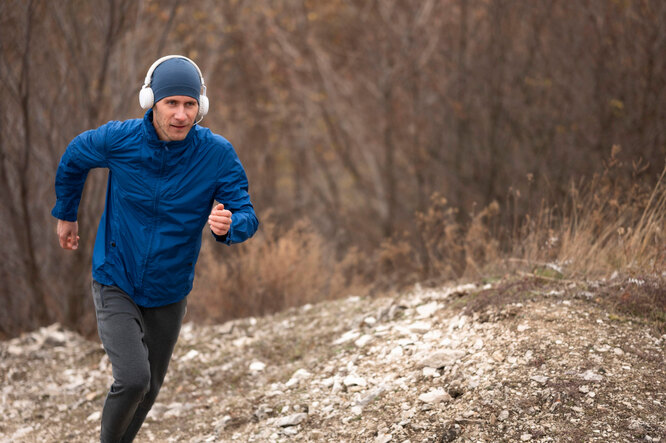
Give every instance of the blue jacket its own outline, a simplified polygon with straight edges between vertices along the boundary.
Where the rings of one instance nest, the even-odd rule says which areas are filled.
[[[159,140],[152,123],[152,109],[141,119],[110,122],[96,129],[83,132],[70,143],[60,162],[55,180],[56,202],[51,214],[59,219],[75,222],[85,180],[90,169],[103,167],[109,170],[105,209],[100,221],[93,253],[92,270],[94,279],[105,285],[116,285],[132,297],[139,306],[150,307],[161,306],[180,301],[192,290],[195,266],[201,246],[202,233],[215,199],[232,212],[232,225],[227,235],[215,239],[226,244],[238,243],[250,238],[257,230],[258,222],[250,199],[246,174],[232,146],[227,140],[196,124],[184,140],[168,142]]]

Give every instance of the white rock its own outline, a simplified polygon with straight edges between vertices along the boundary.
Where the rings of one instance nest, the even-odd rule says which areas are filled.
[[[353,386],[361,386],[363,387],[367,385],[367,383],[365,379],[361,377],[356,375],[350,374],[344,378],[343,383],[346,387]]]
[[[422,373],[424,377],[439,377],[440,375],[439,371],[437,369],[425,366],[422,370]]]
[[[100,420],[101,416],[101,411],[98,411],[91,413],[86,419],[87,422],[95,422]]]
[[[31,426],[26,426],[28,427],[18,429],[18,430],[13,433],[11,441],[17,441],[17,439],[21,438],[34,431],[34,428]]]
[[[344,334],[339,338],[332,343],[336,345],[337,345],[345,343],[354,340],[360,336],[360,332],[355,330],[350,330]]]
[[[373,326],[375,325],[377,321],[375,317],[371,316],[364,318],[364,323],[369,326]]]
[[[189,361],[195,358],[199,355],[199,352],[197,350],[193,349],[189,350],[184,356],[180,358],[180,361],[187,362],[185,361]]]
[[[357,347],[361,348],[368,344],[373,338],[371,335],[365,334],[358,339],[354,342]]]
[[[373,402],[378,398],[382,396],[388,389],[384,386],[380,386],[368,392],[363,398],[356,402],[356,406],[365,406]]]
[[[297,385],[302,381],[308,379],[312,376],[312,374],[306,370],[301,368],[302,369],[298,369],[286,383],[285,386],[289,388]]]
[[[579,392],[584,393],[589,393],[590,391],[589,387],[588,385],[584,385],[579,387]]]
[[[389,361],[394,361],[401,358],[404,354],[404,349],[400,346],[396,346],[396,347],[392,349],[387,358],[388,358]]]
[[[461,350],[445,349],[429,353],[423,353],[419,355],[420,359],[418,362],[419,367],[430,367],[436,369],[453,365],[458,360],[464,356],[465,352]]]
[[[374,443],[387,443],[391,441],[392,439],[392,435],[390,434],[380,434],[375,438]]]
[[[443,306],[436,302],[432,302],[427,304],[419,306],[415,309],[419,318],[426,318],[430,317]]]
[[[432,329],[432,324],[428,322],[421,321],[417,321],[407,326],[407,328],[410,332],[415,333],[422,333],[420,334],[426,333]]]
[[[517,331],[519,332],[523,332],[531,328],[530,327],[530,326],[526,324],[522,324],[517,326]],[[523,434],[526,435],[530,435],[528,434]],[[531,436],[530,437],[531,439]]]
[[[255,373],[261,372],[262,371],[266,368],[266,364],[260,361],[254,361],[250,364],[249,368],[250,372]]]
[[[507,410],[502,410],[498,416],[498,420],[501,421],[508,419],[509,415],[509,411]]]
[[[540,384],[545,384],[548,380],[549,378],[545,376],[535,375],[537,376],[531,376],[530,379]]]
[[[443,401],[447,401],[451,399],[450,395],[445,391],[441,388],[437,388],[426,393],[422,394],[418,397],[419,400],[426,403],[439,403]]]
[[[587,381],[590,381],[599,382],[603,380],[603,377],[599,374],[596,373],[591,370],[589,370],[584,373],[580,375],[580,377]]]
[[[298,413],[287,416],[279,418],[276,422],[276,426],[280,427],[284,427],[295,426],[303,422],[307,417],[307,413]]]
[[[528,433],[521,435],[521,441],[530,441],[532,439],[532,435]]]

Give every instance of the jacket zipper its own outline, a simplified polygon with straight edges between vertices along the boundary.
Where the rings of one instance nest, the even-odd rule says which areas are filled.
[[[165,143],[161,152],[161,161],[159,174],[157,178],[154,192],[153,207],[152,211],[154,215],[150,232],[150,240],[144,260],[140,286],[143,293],[143,283],[144,279],[153,249],[158,223],[160,216],[158,212],[160,199],[164,176],[166,159],[168,148]]]

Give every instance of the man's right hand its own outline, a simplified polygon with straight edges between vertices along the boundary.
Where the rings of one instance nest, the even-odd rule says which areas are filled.
[[[78,222],[73,222],[62,220],[58,220],[57,227],[57,234],[59,239],[60,245],[63,249],[72,250],[76,250],[78,247],[79,238],[78,233]]]

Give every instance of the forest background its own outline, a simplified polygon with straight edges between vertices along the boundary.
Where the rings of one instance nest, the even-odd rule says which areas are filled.
[[[666,2],[659,0],[193,0],[189,2],[145,0],[7,0],[0,2],[0,232],[0,338],[57,321],[87,335],[95,332],[90,291],[90,262],[97,224],[105,203],[106,171],[95,170],[89,175],[79,212],[81,247],[72,254],[59,248],[50,211],[55,201],[53,182],[60,157],[74,135],[109,121],[142,117],[137,95],[148,67],[160,56],[175,53],[192,57],[203,70],[212,109],[202,124],[232,141],[249,175],[251,196],[262,224],[254,239],[229,248],[214,244],[206,232],[188,315],[199,322],[269,313],[285,307],[344,295],[386,293],[415,283],[436,284],[449,279],[489,278],[509,272],[551,269],[552,277],[624,275],[666,279],[666,193],[664,179],[666,146]]]

